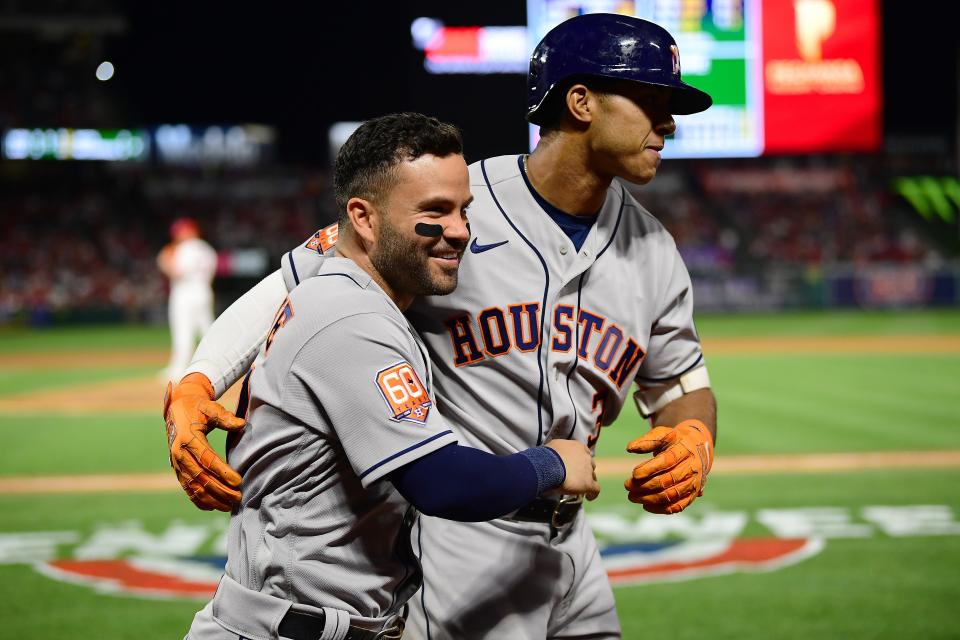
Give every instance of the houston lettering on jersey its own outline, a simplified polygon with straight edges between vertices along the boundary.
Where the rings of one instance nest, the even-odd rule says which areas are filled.
[[[601,315],[582,308],[577,312],[573,306],[560,304],[554,308],[552,316],[552,336],[549,347],[555,352],[564,353],[576,349],[578,359],[590,360],[597,369],[605,373],[620,389],[631,380],[633,373],[646,355],[636,339],[626,335],[620,326]],[[474,364],[490,357],[502,356],[514,349],[525,352],[534,351],[540,344],[540,304],[535,301],[507,306],[506,310],[500,307],[490,307],[477,313],[475,319],[469,312],[454,316],[445,321],[453,346],[455,367]]]

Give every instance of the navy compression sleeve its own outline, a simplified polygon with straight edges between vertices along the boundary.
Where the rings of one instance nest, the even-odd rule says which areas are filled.
[[[454,445],[446,446],[394,471],[389,477],[400,494],[424,514],[458,521],[483,521],[508,514],[529,502],[542,492],[559,486],[565,480],[565,469],[559,454],[548,447],[536,447],[511,455],[499,456],[468,447]]]

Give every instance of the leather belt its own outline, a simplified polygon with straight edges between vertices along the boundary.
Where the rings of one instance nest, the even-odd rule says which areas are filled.
[[[325,618],[321,612],[317,615],[307,614],[291,610],[290,609],[281,621],[278,628],[279,635],[292,640],[316,640],[322,637],[324,632]],[[402,617],[393,626],[381,631],[374,631],[357,627],[351,625],[343,640],[398,640],[402,637],[404,626]]]
[[[556,530],[562,530],[569,526],[575,519],[581,508],[583,500],[583,496],[565,496],[560,499],[555,499],[539,497],[517,510],[510,518],[516,521],[546,523]]]

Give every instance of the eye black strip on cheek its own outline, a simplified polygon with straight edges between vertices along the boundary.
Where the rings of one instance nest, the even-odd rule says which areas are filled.
[[[441,225],[424,223],[420,222],[415,225],[415,232],[419,235],[426,237],[433,238],[439,237],[443,235],[444,227]]]

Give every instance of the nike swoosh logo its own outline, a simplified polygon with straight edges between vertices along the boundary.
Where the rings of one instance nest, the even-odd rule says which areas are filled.
[[[505,240],[500,242],[482,245],[478,243],[475,237],[469,247],[472,254],[478,254],[495,248],[505,244],[509,242],[509,240]]]

